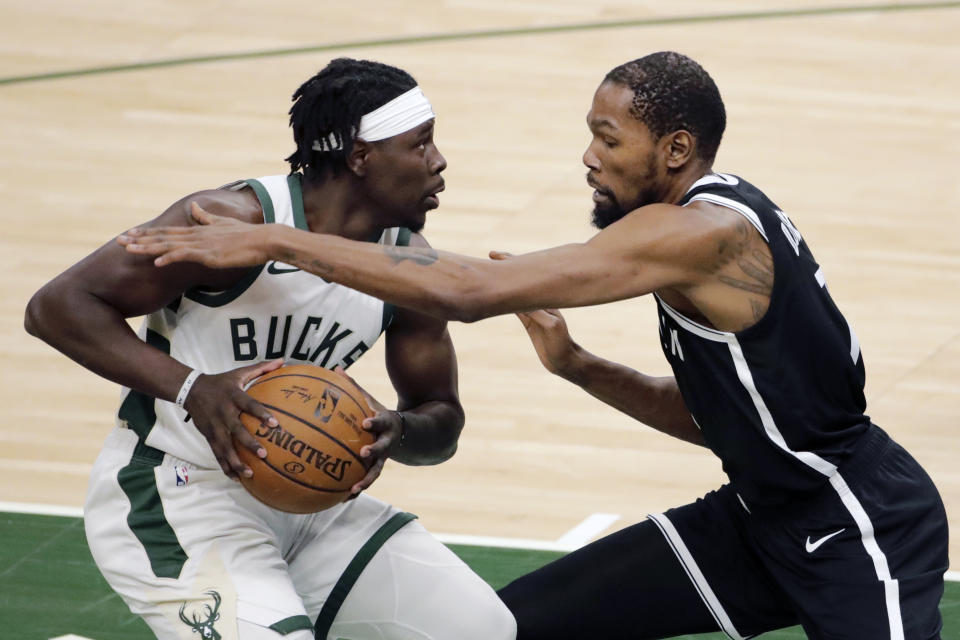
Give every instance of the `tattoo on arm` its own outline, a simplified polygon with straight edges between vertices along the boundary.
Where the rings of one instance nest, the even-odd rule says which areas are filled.
[[[383,251],[396,265],[405,260],[410,260],[417,264],[424,266],[428,266],[437,261],[438,257],[437,251],[432,248],[419,248],[388,246],[384,246]]]
[[[759,285],[765,289],[765,295],[769,295],[772,291],[774,276],[772,268],[772,260],[770,260],[759,251],[752,252],[753,260],[743,256],[738,262],[738,265],[746,275],[757,281]]]
[[[719,280],[725,284],[743,290],[762,295],[769,296],[772,290],[766,285],[753,283],[723,275],[719,275]]]
[[[333,266],[318,259],[310,259],[299,254],[295,251],[291,250],[283,250],[277,254],[277,260],[286,264],[294,265],[320,276],[326,276],[331,274],[336,270]]]
[[[333,274],[335,267],[318,259],[310,261],[308,270],[317,275],[324,276]]]
[[[736,250],[736,263],[745,278],[734,275],[722,274],[717,275],[720,281],[730,286],[770,298],[774,281],[774,270],[773,260],[766,247],[761,249],[756,246],[750,247],[751,239],[750,230],[745,221],[739,220],[737,226],[738,240]],[[722,242],[717,250],[721,255],[727,248],[726,243]]]

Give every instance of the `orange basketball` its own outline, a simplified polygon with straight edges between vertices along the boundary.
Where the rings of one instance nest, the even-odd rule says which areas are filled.
[[[311,513],[328,508],[345,500],[351,487],[365,476],[367,469],[360,455],[360,447],[373,443],[375,437],[361,428],[363,420],[374,415],[362,392],[347,378],[330,370],[311,365],[288,365],[263,375],[250,384],[246,392],[266,407],[280,424],[276,427],[265,427],[253,416],[241,414],[243,424],[268,452],[264,459],[237,443],[238,456],[253,470],[253,477],[240,479],[250,494],[271,507],[291,513]]]

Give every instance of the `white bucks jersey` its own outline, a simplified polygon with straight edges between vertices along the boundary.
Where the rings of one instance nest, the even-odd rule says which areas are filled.
[[[391,320],[393,307],[383,301],[282,263],[272,262],[251,269],[232,289],[216,292],[193,290],[185,292],[178,300],[146,317],[138,335],[143,340],[189,366],[208,375],[263,361],[282,357],[287,363],[310,363],[332,369],[338,364],[347,368],[372,346]],[[198,432],[184,410],[172,403],[125,390],[117,421],[137,432],[142,445],[203,466],[218,466],[205,438]],[[266,223],[278,223],[306,230],[299,174],[288,176],[273,176],[242,182],[231,188],[252,187],[260,202]],[[379,239],[380,244],[403,245],[409,243],[409,229],[395,228],[385,230]]]

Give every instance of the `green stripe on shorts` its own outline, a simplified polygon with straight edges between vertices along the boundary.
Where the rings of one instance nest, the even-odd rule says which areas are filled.
[[[295,631],[302,630],[309,630],[313,628],[312,624],[309,617],[305,615],[297,615],[279,621],[269,626],[270,629],[281,635],[286,635]]]
[[[361,548],[350,562],[333,588],[318,617],[314,629],[315,640],[325,640],[332,624],[342,604],[365,567],[376,553],[393,534],[410,521],[414,520],[417,516],[410,513],[402,512],[394,515],[375,532]]]
[[[127,517],[128,526],[143,546],[150,562],[155,577],[177,578],[187,559],[186,554],[165,516],[163,506],[156,483],[155,469],[159,461],[153,464],[146,464],[135,457],[132,462],[118,472],[118,482],[130,501],[131,509]]]

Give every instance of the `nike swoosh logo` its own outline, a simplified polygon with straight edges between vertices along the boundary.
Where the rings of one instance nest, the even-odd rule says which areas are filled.
[[[830,539],[842,533],[846,528],[844,528],[820,538],[812,543],[808,535],[807,540],[806,538],[805,548],[808,553],[812,553]]]
[[[277,267],[278,263],[275,261],[268,263],[267,272],[270,274],[276,275],[296,272],[302,270],[294,267]]]

